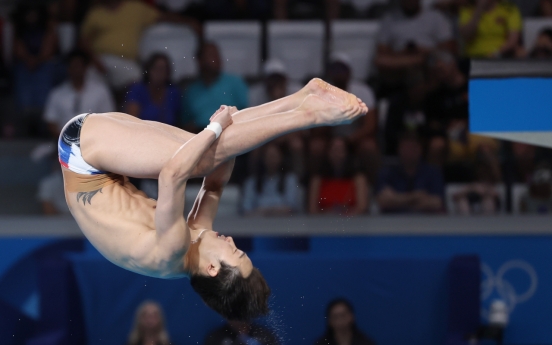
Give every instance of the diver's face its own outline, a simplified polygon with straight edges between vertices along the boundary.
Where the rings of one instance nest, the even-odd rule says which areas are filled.
[[[199,246],[200,262],[200,272],[205,275],[216,276],[221,266],[221,261],[222,261],[231,266],[238,267],[243,277],[248,277],[250,274],[253,268],[252,262],[246,253],[236,247],[232,238],[221,235],[217,232],[210,230],[203,232]]]

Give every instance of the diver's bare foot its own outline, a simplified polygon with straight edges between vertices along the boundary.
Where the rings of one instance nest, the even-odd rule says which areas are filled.
[[[352,94],[334,86],[318,78],[312,78],[309,82],[303,89],[304,93],[317,95],[331,102],[337,103],[343,105],[347,104],[354,105],[360,105],[363,109],[365,115],[368,111],[368,109],[362,100]]]
[[[358,102],[339,103],[333,102],[319,95],[312,94],[307,96],[299,108],[300,110],[305,111],[306,114],[313,117],[313,126],[334,125],[338,125],[350,123],[358,117],[365,114],[363,109]]]

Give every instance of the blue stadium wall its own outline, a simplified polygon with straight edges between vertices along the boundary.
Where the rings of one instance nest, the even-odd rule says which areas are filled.
[[[423,345],[447,343],[447,333],[450,329],[449,296],[451,289],[449,275],[451,258],[460,254],[477,254],[481,260],[481,308],[482,314],[494,298],[503,298],[512,310],[510,327],[506,331],[505,344],[552,344],[552,293],[552,276],[549,269],[552,258],[552,236],[452,236],[378,237],[323,237],[290,239],[242,238],[238,240],[264,274],[272,289],[272,314],[262,322],[275,329],[285,344],[311,344],[324,330],[324,312],[326,303],[334,297],[343,296],[354,302],[360,327],[382,345],[406,343]],[[103,258],[85,241],[78,239],[0,239],[0,344],[60,344],[119,345],[124,343],[131,325],[135,308],[143,299],[155,299],[163,305],[167,316],[169,330],[175,344],[201,344],[207,332],[223,322],[219,316],[205,307],[189,286],[187,280],[162,280],[144,277],[118,268]]]

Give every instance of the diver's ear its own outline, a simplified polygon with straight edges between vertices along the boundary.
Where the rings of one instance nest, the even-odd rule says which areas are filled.
[[[209,276],[213,277],[217,276],[219,269],[220,268],[212,263],[209,263],[207,268],[207,272],[209,275]]]

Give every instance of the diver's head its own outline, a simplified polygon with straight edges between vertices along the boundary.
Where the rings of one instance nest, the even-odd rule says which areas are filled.
[[[247,321],[268,313],[268,300],[270,293],[270,289],[260,271],[254,267],[246,253],[238,249],[234,243],[232,237],[227,237],[211,230],[206,230],[196,242],[192,244],[187,254],[186,265],[191,277],[191,285],[207,305],[227,319]]]

